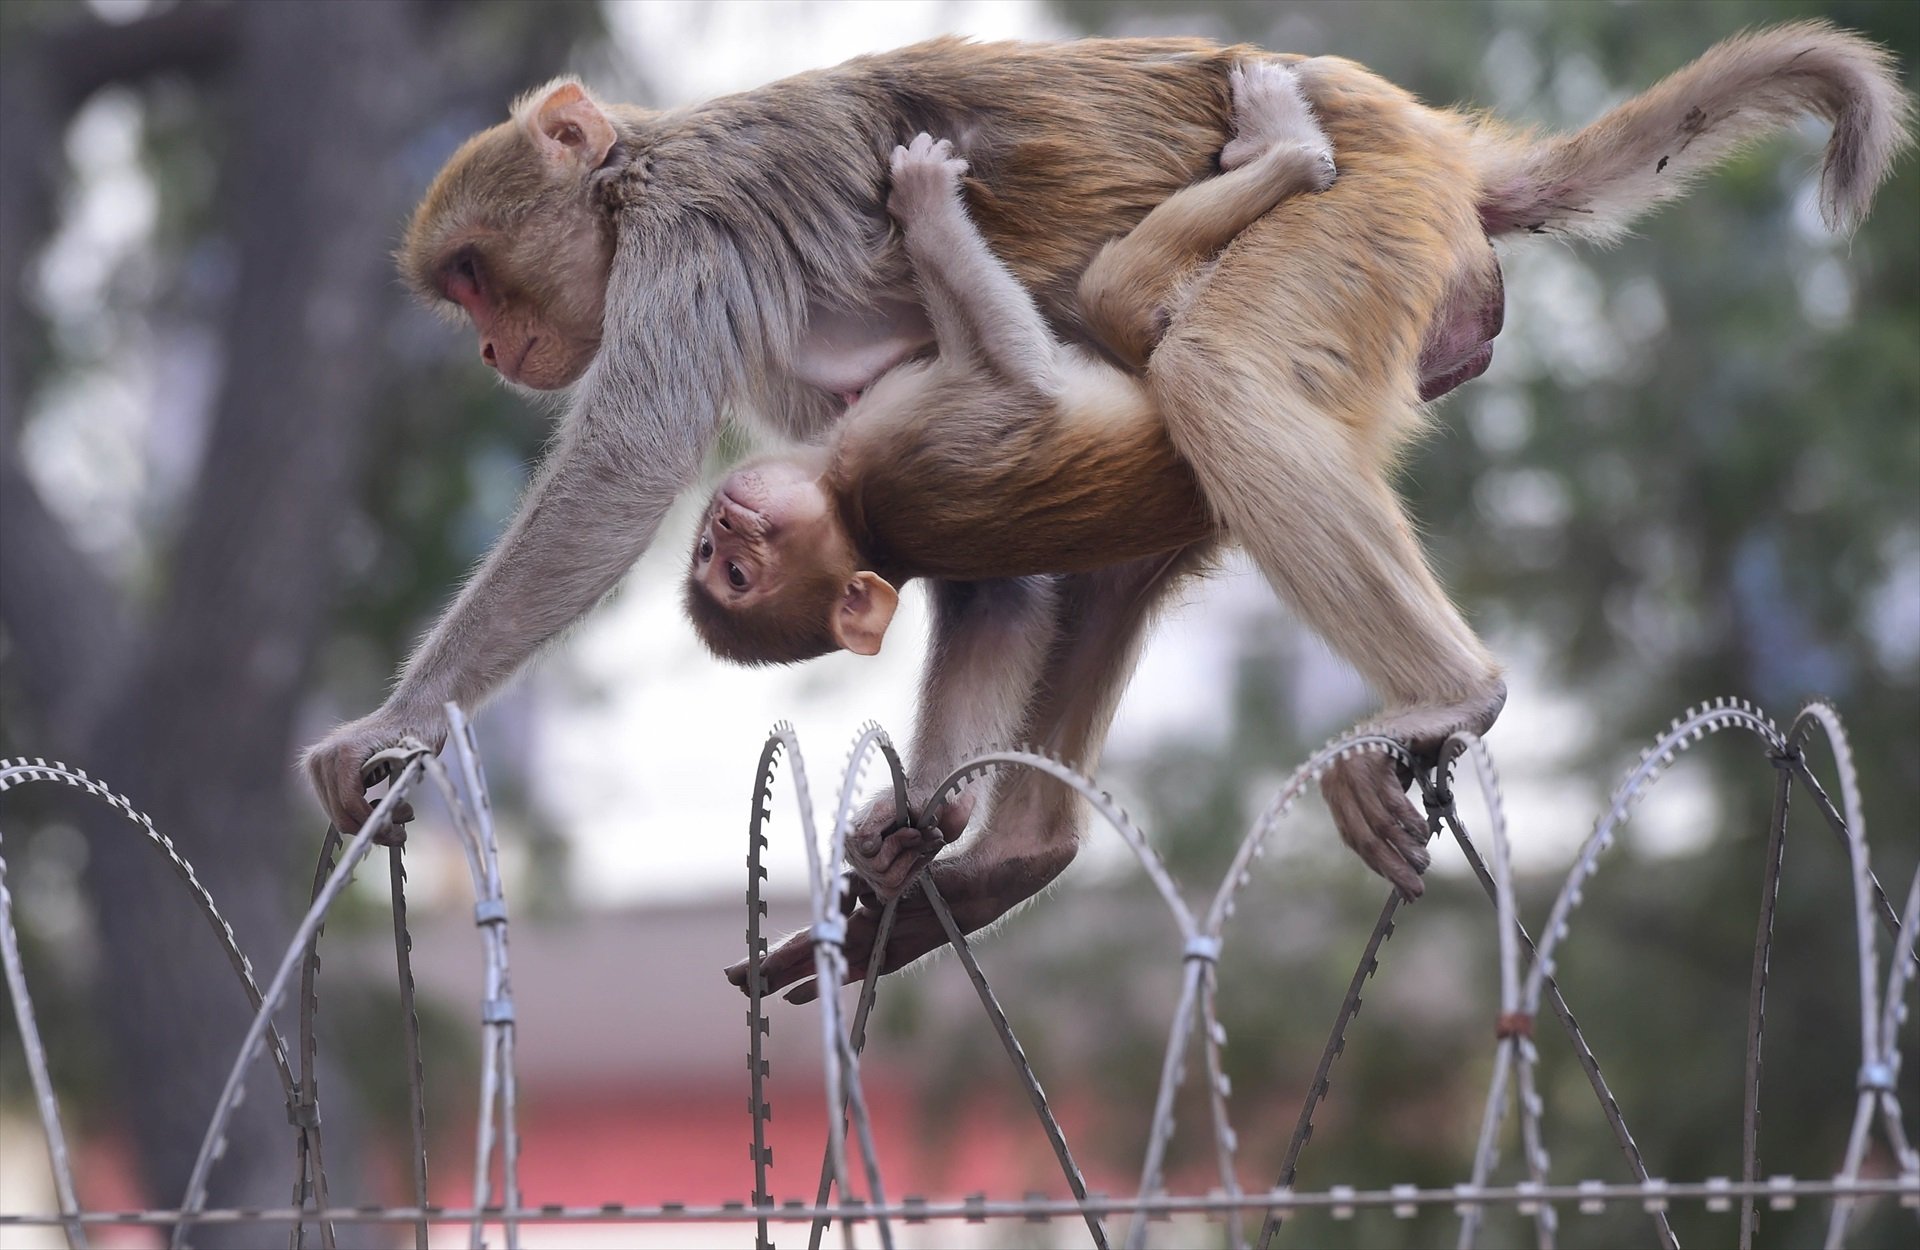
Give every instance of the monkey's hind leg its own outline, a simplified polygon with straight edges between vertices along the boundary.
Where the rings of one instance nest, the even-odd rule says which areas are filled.
[[[1368,345],[1363,335],[1342,339],[1355,310],[1324,294],[1339,285],[1314,283],[1305,265],[1288,271],[1285,257],[1269,251],[1247,264],[1222,268],[1152,359],[1150,378],[1176,445],[1191,464],[1215,513],[1297,614],[1365,677],[1390,708],[1370,726],[1425,756],[1457,730],[1485,731],[1506,696],[1498,668],[1432,576],[1373,448],[1386,440],[1380,431],[1414,421],[1413,370],[1420,330],[1411,329],[1367,366],[1357,360]],[[1406,795],[1391,760],[1363,753],[1334,766],[1322,784],[1340,836],[1374,869],[1413,899],[1428,861],[1425,822]],[[1372,312],[1390,327],[1396,312],[1414,327],[1426,322],[1381,298]],[[1355,362],[1345,369],[1315,368],[1350,352]]]

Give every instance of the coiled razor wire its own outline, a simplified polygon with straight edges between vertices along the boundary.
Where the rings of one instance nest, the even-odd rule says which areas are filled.
[[[58,1212],[0,1214],[0,1224],[61,1226],[71,1246],[84,1246],[91,1225],[169,1226],[177,1248],[196,1224],[288,1222],[296,1249],[312,1223],[331,1250],[335,1223],[411,1223],[423,1248],[430,1223],[465,1222],[476,1250],[488,1224],[499,1224],[511,1249],[523,1223],[753,1223],[760,1250],[773,1250],[772,1225],[808,1223],[815,1248],[829,1223],[870,1223],[890,1250],[893,1221],[1082,1218],[1100,1250],[1107,1248],[1106,1218],[1130,1215],[1126,1245],[1144,1246],[1148,1219],[1185,1213],[1224,1217],[1231,1245],[1247,1246],[1243,1215],[1260,1214],[1263,1250],[1289,1214],[1318,1210],[1342,1219],[1372,1209],[1407,1218],[1426,1206],[1450,1205],[1460,1217],[1459,1245],[1476,1245],[1484,1211],[1504,1206],[1532,1218],[1537,1245],[1553,1246],[1561,1205],[1592,1214],[1621,1203],[1641,1206],[1666,1250],[1678,1247],[1666,1214],[1675,1201],[1739,1213],[1740,1246],[1750,1248],[1760,1209],[1790,1210],[1802,1201],[1831,1200],[1825,1245],[1842,1246],[1857,1202],[1890,1197],[1920,1213],[1920,1163],[1898,1099],[1899,1037],[1920,958],[1920,869],[1896,910],[1871,869],[1853,757],[1837,712],[1823,702],[1808,703],[1785,734],[1749,703],[1724,699],[1685,711],[1627,773],[1575,859],[1535,944],[1517,918],[1503,802],[1486,744],[1468,734],[1449,740],[1436,763],[1413,759],[1395,740],[1362,732],[1331,741],[1291,775],[1242,841],[1204,911],[1192,908],[1150,842],[1112,798],[1072,768],[1036,750],[992,749],[962,764],[913,812],[899,759],[885,733],[868,724],[854,740],[824,847],[793,729],[776,725],[760,758],[749,821],[747,963],[752,1201],[719,1205],[527,1206],[519,1190],[514,1014],[508,969],[507,912],[486,789],[469,723],[449,705],[453,770],[418,742],[381,753],[370,764],[388,778],[387,792],[351,840],[329,829],[315,874],[312,902],[264,992],[189,862],[128,800],[76,769],[41,759],[0,760],[0,792],[27,781],[65,781],[121,810],[167,858],[210,922],[255,1012],[204,1134],[187,1190],[178,1209],[99,1213],[81,1206],[25,979],[0,857],[0,955],[48,1145]],[[1500,975],[1494,1058],[1469,1179],[1450,1188],[1294,1190],[1296,1167],[1402,900],[1390,893],[1364,949],[1307,1092],[1273,1190],[1241,1189],[1214,975],[1236,899],[1278,823],[1325,770],[1363,751],[1385,754],[1420,783],[1430,836],[1450,832],[1493,904]],[[1028,1058],[939,889],[939,859],[921,864],[905,891],[882,906],[855,1013],[843,1031],[838,993],[847,975],[848,882],[837,873],[866,771],[876,755],[887,768],[895,826],[915,825],[937,846],[937,816],[971,782],[996,769],[1034,770],[1074,790],[1132,851],[1174,924],[1183,968],[1135,1197],[1090,1194]],[[1740,1177],[1678,1182],[1652,1177],[1593,1054],[1552,975],[1584,891],[1639,799],[1691,745],[1728,729],[1757,737],[1776,777],[1750,983]],[[900,899],[919,889],[964,967],[1058,1158],[1072,1198],[887,1200],[859,1071],[867,1024]],[[1809,796],[1848,854],[1859,988],[1860,1066],[1845,1154],[1829,1180],[1761,1176],[1758,1103],[1767,980],[1790,794],[1796,784]],[[376,840],[388,841],[395,944],[406,1036],[414,1205],[404,1207],[330,1206],[320,1132],[314,1032],[320,935],[327,913]],[[396,810],[425,778],[443,794],[471,874],[484,959],[482,1068],[472,1207],[451,1209],[428,1204],[422,1070]],[[780,759],[786,756],[809,870],[810,945],[818,995],[827,1117],[820,1185],[813,1202],[774,1200],[768,1184],[769,1076],[763,850]],[[251,1064],[263,1048],[274,1058],[295,1133],[295,1200],[289,1208],[205,1208],[206,1187]],[[1533,1024],[1544,1002],[1553,1009],[1635,1179],[1629,1183],[1551,1180]],[[1204,1196],[1169,1195],[1163,1183],[1176,1103],[1196,1027],[1201,1037],[1219,1188]],[[1489,817],[1487,855],[1470,839],[1454,802],[1453,769],[1471,771]],[[298,1072],[272,1019],[298,969],[301,983]],[[1508,1109],[1515,1108],[1525,1179],[1506,1185],[1493,1180]],[[1836,805],[1810,769],[1805,749],[1817,730],[1832,754],[1841,799]],[[1898,1170],[1892,1178],[1861,1175],[1876,1124]],[[853,1193],[845,1143],[851,1125],[866,1195]],[[1882,926],[1893,948],[1883,967],[1877,949]]]

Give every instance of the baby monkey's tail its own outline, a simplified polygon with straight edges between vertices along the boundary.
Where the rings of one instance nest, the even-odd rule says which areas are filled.
[[[1895,77],[1891,54],[1870,41],[1821,21],[1806,21],[1741,34],[1715,45],[1695,61],[1571,135],[1539,140],[1486,125],[1480,133],[1481,215],[1489,235],[1519,232],[1560,234],[1604,242],[1619,237],[1637,216],[1685,193],[1696,178],[1752,142],[1810,112],[1833,125],[1822,169],[1821,206],[1829,228],[1849,231],[1859,224],[1897,154],[1910,143],[1911,101]]]

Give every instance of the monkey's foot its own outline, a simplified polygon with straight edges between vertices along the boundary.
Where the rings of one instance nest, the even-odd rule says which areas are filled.
[[[894,972],[946,944],[946,935],[923,892],[916,890],[900,900],[881,967],[882,974]],[[811,933],[804,929],[785,940],[767,956],[762,965],[765,992],[774,993],[793,985],[785,1001],[804,1004],[818,998]],[[882,905],[876,898],[863,898],[848,918],[844,948],[848,964],[848,983],[864,980],[872,959]],[[970,933],[990,923],[994,917],[960,899],[950,899],[949,907],[960,930]],[[743,960],[724,970],[729,981],[747,992],[748,964]]]
[[[1334,163],[1330,141],[1316,120],[1295,72],[1289,67],[1273,62],[1253,61],[1236,66],[1231,76],[1234,99],[1234,137],[1223,149],[1219,160],[1224,171],[1250,163],[1270,150],[1284,146],[1302,149],[1324,167],[1324,186],[1331,183]]]
[[[1423,892],[1419,875],[1428,867],[1428,825],[1405,793],[1412,779],[1396,759],[1366,751],[1335,763],[1320,782],[1341,837],[1372,869],[1393,883],[1411,901]],[[1371,726],[1373,731],[1400,741],[1423,767],[1436,763],[1447,740],[1456,733],[1485,734],[1497,718],[1506,699],[1506,685],[1496,672],[1488,675],[1476,693],[1451,703],[1407,708],[1392,714]]]
[[[1340,836],[1372,870],[1389,880],[1409,900],[1417,899],[1424,892],[1420,876],[1429,865],[1426,822],[1407,797],[1394,758],[1368,751],[1334,763],[1320,783]]]

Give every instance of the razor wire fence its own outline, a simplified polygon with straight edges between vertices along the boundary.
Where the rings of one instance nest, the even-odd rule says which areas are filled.
[[[1536,937],[1518,917],[1499,780],[1484,742],[1468,734],[1450,739],[1437,761],[1418,761],[1393,739],[1359,732],[1333,741],[1295,770],[1247,833],[1205,906],[1193,907],[1145,834],[1097,784],[1047,755],[1018,748],[983,752],[942,781],[924,811],[910,812],[901,761],[877,725],[862,729],[838,781],[832,823],[823,839],[793,729],[777,725],[760,756],[748,833],[747,956],[752,1191],[748,1200],[717,1205],[529,1205],[522,1199],[507,908],[487,792],[470,724],[449,705],[451,765],[417,742],[375,756],[389,783],[373,814],[350,839],[330,828],[315,872],[310,907],[264,986],[192,866],[130,801],[83,771],[40,759],[0,760],[0,792],[30,782],[67,783],[118,809],[168,862],[209,922],[253,1011],[176,1209],[96,1211],[82,1205],[20,957],[0,842],[0,956],[49,1153],[57,1212],[0,1212],[0,1226],[58,1226],[76,1248],[103,1224],[163,1227],[180,1248],[198,1225],[286,1223],[290,1248],[334,1250],[337,1223],[408,1224],[424,1249],[431,1225],[464,1224],[474,1248],[495,1225],[511,1250],[529,1223],[738,1224],[771,1250],[775,1227],[804,1224],[816,1249],[831,1222],[867,1226],[891,1250],[897,1223],[1081,1218],[1094,1246],[1145,1246],[1150,1218],[1196,1213],[1223,1221],[1231,1245],[1269,1247],[1286,1218],[1314,1210],[1342,1218],[1377,1209],[1405,1218],[1436,1205],[1459,1214],[1459,1247],[1478,1245],[1486,1211],[1508,1208],[1531,1220],[1536,1244],[1554,1246],[1563,1208],[1590,1214],[1620,1204],[1643,1209],[1650,1241],[1677,1248],[1667,1212],[1681,1202],[1738,1213],[1741,1250],[1752,1246],[1759,1209],[1828,1202],[1825,1246],[1843,1246],[1859,1202],[1887,1198],[1920,1213],[1920,1163],[1897,1094],[1901,1032],[1920,955],[1920,869],[1896,908],[1872,870],[1852,752],[1836,711],[1810,702],[1785,731],[1747,702],[1720,699],[1679,716],[1621,781],[1578,853]],[[839,865],[864,776],[876,761],[885,771],[898,821],[925,824],[970,782],[994,770],[1034,770],[1077,792],[1130,849],[1178,931],[1181,974],[1135,1194],[1117,1198],[1091,1193],[1034,1069],[934,877],[923,868],[915,885],[957,954],[1058,1162],[1072,1198],[889,1198],[863,1090],[860,1063],[880,970],[904,893],[883,906],[850,1020],[842,1019],[848,935]],[[1431,836],[1454,840],[1490,900],[1497,939],[1499,1000],[1491,1071],[1469,1175],[1456,1185],[1294,1188],[1295,1175],[1349,1028],[1395,924],[1402,898],[1390,892],[1347,986],[1271,1189],[1244,1190],[1224,1063],[1216,971],[1235,901],[1280,821],[1327,768],[1362,751],[1385,754],[1418,781]],[[1773,801],[1748,996],[1740,1175],[1681,1181],[1652,1176],[1593,1052],[1553,977],[1583,895],[1636,804],[1683,751],[1722,732],[1755,739],[1773,773]],[[412,1205],[343,1207],[330,1203],[315,1071],[318,947],[326,916],[412,791],[429,784],[444,797],[471,875],[484,972],[480,1090],[470,1207],[429,1204],[422,1062],[407,918],[402,838],[387,846],[397,972],[404,1019]],[[1821,813],[1848,861],[1859,1000],[1857,1083],[1834,1099],[1851,1110],[1845,1150],[1830,1178],[1762,1176],[1758,1117],[1768,982],[1789,801],[1797,787]],[[768,1187],[765,937],[764,851],[783,759],[808,861],[809,930],[829,1127],[814,1201],[776,1201]],[[206,1190],[250,1069],[264,1050],[274,1066],[291,1123],[292,1199],[279,1208],[209,1208]],[[1623,1183],[1553,1178],[1537,1081],[1536,1022],[1544,1012],[1566,1038],[1634,1180]],[[1166,1166],[1177,1099],[1198,1038],[1218,1187],[1198,1196],[1169,1193]],[[1483,844],[1470,836],[1453,797],[1462,780],[1478,788],[1489,816]],[[1496,1181],[1503,1130],[1516,1119],[1523,1181]],[[1824,739],[1839,783],[1837,804],[1808,765],[1808,747]],[[298,981],[298,1036],[292,1049],[274,1021]],[[1876,1135],[1895,1166],[1893,1176],[1865,1174]]]

